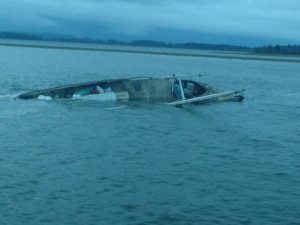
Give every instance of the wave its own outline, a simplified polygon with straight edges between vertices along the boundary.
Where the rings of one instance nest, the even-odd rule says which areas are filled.
[[[3,100],[10,99],[16,99],[19,95],[20,94],[22,93],[8,93],[6,94],[0,94],[0,100],[2,100],[5,99]]]

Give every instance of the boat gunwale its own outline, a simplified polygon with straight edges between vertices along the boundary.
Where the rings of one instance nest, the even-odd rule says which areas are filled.
[[[122,78],[118,78],[102,80],[85,82],[73,84],[57,86],[55,87],[43,89],[32,91],[25,93],[19,95],[18,98],[25,98],[29,97],[29,99],[32,95],[36,95],[43,92],[48,92],[60,90],[64,89],[80,87],[103,83],[115,82],[134,81],[144,80],[167,79],[176,79],[178,78],[174,75],[170,76],[156,77],[142,77]]]

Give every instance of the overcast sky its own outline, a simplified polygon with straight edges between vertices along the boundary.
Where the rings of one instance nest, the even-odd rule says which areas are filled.
[[[102,39],[133,40],[147,39],[177,42],[195,42],[252,45],[273,44],[300,44],[300,0],[0,0],[0,31],[15,31],[41,33],[51,33],[68,34],[83,37],[90,37]]]

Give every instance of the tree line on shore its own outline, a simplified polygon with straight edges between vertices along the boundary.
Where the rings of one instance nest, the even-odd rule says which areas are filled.
[[[99,44],[120,45],[124,45],[146,47],[154,47],[171,48],[194,49],[210,50],[233,51],[240,51],[258,54],[275,54],[296,55],[300,55],[300,45],[271,45],[253,48],[244,46],[229,45],[225,44],[208,44],[191,42],[181,43],[177,43],[157,41],[144,40],[128,41],[129,42],[110,39],[108,40],[102,40],[90,38],[79,38],[71,36],[64,36],[58,35],[46,36],[48,35],[41,36],[33,34],[22,33],[12,32],[0,32],[0,38],[5,39],[25,40],[48,41],[66,42],[87,43]]]
[[[258,54],[260,53],[267,54],[278,54],[295,55],[300,55],[300,45],[284,45],[286,46],[276,45],[273,46],[271,45],[268,46],[260,47],[254,49],[254,52]]]

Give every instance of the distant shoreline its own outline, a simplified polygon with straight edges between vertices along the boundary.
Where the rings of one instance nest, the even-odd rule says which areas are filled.
[[[150,51],[135,49],[130,49],[128,48],[140,47],[144,46],[130,46],[126,45],[127,49],[119,49],[114,45],[110,45],[116,48],[114,49],[110,48],[104,48],[86,47],[64,46],[55,45],[35,44],[5,43],[0,41],[0,46],[9,47],[33,48],[48,49],[72,50],[75,51],[88,51],[111,52],[140,54],[161,55],[171,56],[194,57],[213,58],[228,59],[251,60],[283,62],[300,63],[300,59],[292,59],[293,56],[295,58],[298,56],[292,55],[288,55],[266,54],[261,53],[257,54],[253,54],[245,52],[237,53],[226,51],[221,52],[221,50],[211,50],[211,52],[205,53],[196,53],[184,52],[184,50],[196,50],[202,51],[198,49],[188,49],[164,48],[165,50],[178,50],[178,52],[158,51],[158,50],[163,48],[155,47],[148,47],[154,50]],[[59,43],[73,44],[68,42],[61,42]],[[73,43],[75,44],[89,44],[87,43]],[[31,41],[30,39],[25,41]],[[273,58],[277,56],[279,58]],[[209,51],[208,49],[204,51]],[[290,56],[291,58],[286,58]]]
[[[78,44],[93,45],[93,44],[100,45],[122,46],[133,47],[142,47],[172,49],[196,50],[211,51],[242,52],[246,55],[252,55],[251,58],[254,56],[267,56],[272,57],[270,56],[278,57],[276,56],[296,57],[300,57],[300,45],[291,44],[285,45],[269,45],[253,47],[240,45],[224,44],[218,44],[194,42],[188,42],[176,43],[163,41],[147,40],[133,40],[129,41],[110,39],[106,40],[100,39],[96,39],[92,37],[76,37],[71,35],[57,34],[46,33],[38,34],[31,33],[11,32],[0,31],[0,39],[7,39],[17,41],[32,41],[49,42]]]

